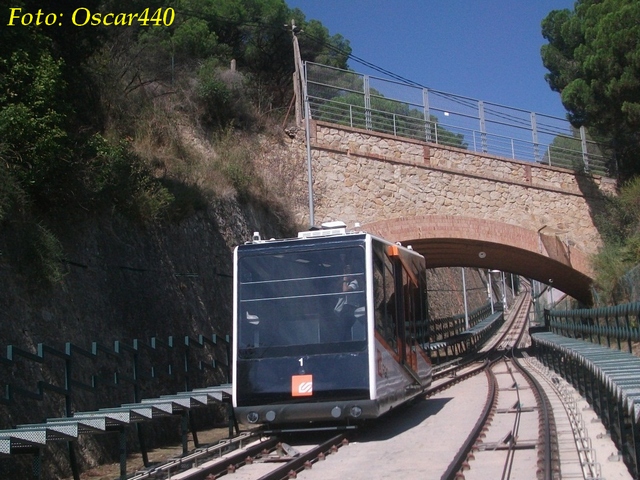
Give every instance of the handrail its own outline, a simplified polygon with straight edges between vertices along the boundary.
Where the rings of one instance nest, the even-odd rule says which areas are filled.
[[[549,330],[557,334],[571,338],[580,338],[595,343],[602,344],[622,350],[624,343],[631,354],[632,352],[632,342],[640,341],[640,301],[613,306],[590,309],[577,309],[561,311],[544,310],[545,325]]]
[[[431,342],[435,342],[445,340],[461,333],[466,329],[465,313],[430,320],[429,331]],[[488,303],[468,313],[469,327],[475,326],[491,314],[491,304]]]
[[[444,145],[458,146],[478,152],[576,170],[605,176],[609,174],[607,166],[610,162],[600,145],[606,144],[589,138],[584,127],[577,131],[566,119],[430,89],[416,84],[405,83],[312,63],[306,62],[307,102],[313,119]],[[376,109],[372,103],[383,104],[382,108]]]

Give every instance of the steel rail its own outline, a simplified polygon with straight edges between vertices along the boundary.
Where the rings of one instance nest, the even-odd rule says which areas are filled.
[[[225,457],[220,457],[219,461],[214,464],[204,468],[195,466],[192,467],[193,472],[187,476],[188,480],[205,480],[208,478],[216,478],[221,475],[235,470],[246,463],[248,459],[264,454],[265,451],[272,451],[278,446],[279,440],[275,437],[271,437],[267,439],[245,448],[239,450]],[[172,471],[164,469],[155,469],[155,476],[142,478],[152,478],[156,479],[163,478],[172,479]],[[168,476],[157,476],[164,474]]]
[[[243,443],[248,443],[255,439],[256,435],[249,432],[245,432],[235,437],[221,440],[213,445],[199,448],[192,452],[179,458],[167,460],[163,463],[136,473],[128,478],[128,480],[143,480],[151,478],[156,479],[163,478],[162,475],[166,475],[169,479],[174,470],[197,467],[198,464],[216,457],[222,457],[222,455],[237,449],[241,449]]]
[[[552,434],[552,427],[554,423],[552,407],[548,398],[541,385],[530,372],[525,369],[520,362],[517,357],[513,357],[514,362],[523,375],[527,377],[534,390],[534,394],[538,400],[541,418],[540,425],[543,431],[541,437],[541,441],[543,448],[539,450],[539,455],[542,456],[542,471],[540,472],[543,480],[553,480],[552,470],[553,458],[552,454],[554,450],[557,451],[557,448],[553,449],[552,445],[558,441]]]
[[[281,480],[293,478],[301,471],[307,468],[311,468],[311,465],[328,453],[335,452],[341,446],[346,444],[347,440],[346,434],[342,433],[335,436],[306,452],[301,454],[269,473],[259,478],[259,480]]]
[[[517,404],[517,408],[512,429],[512,438],[510,440],[504,467],[501,479],[503,480],[511,478],[511,472],[514,460],[517,439],[519,435],[519,430],[522,411],[521,406],[520,389],[512,369],[509,364],[507,358],[504,358],[505,364],[516,388]]]
[[[516,339],[511,346],[510,353],[514,366],[525,378],[532,388],[540,409],[541,418],[540,423],[542,431],[541,442],[545,446],[540,452],[543,467],[540,476],[545,480],[552,480],[552,431],[553,417],[549,401],[540,385],[536,380],[520,363],[514,353],[521,342],[526,330],[526,324],[523,320],[529,312],[529,304],[527,300],[529,296],[528,291],[517,304],[510,327],[518,325],[520,329]],[[478,421],[449,466],[440,480],[453,480],[457,477],[480,433],[487,422],[498,395],[497,380],[490,367],[505,356],[501,355],[485,363],[484,368],[489,380],[489,390],[487,403]],[[502,480],[510,478],[516,444],[511,441],[502,476]],[[490,358],[495,352],[499,345],[504,345],[505,340],[511,329],[507,328],[494,344],[494,348],[484,354],[484,358]],[[519,427],[519,411],[514,421],[513,434],[515,438]],[[450,386],[460,380],[456,379],[445,383]],[[446,388],[444,384],[436,388],[440,390]],[[470,372],[461,377],[465,378],[473,374]],[[475,369],[473,375],[480,369]],[[520,403],[518,391],[518,404]],[[517,321],[522,321],[520,326]]]
[[[557,437],[552,434],[553,428],[552,428],[555,423],[551,403],[542,386],[537,380],[532,373],[527,370],[522,363],[520,358],[513,354],[514,364],[518,369],[528,380],[533,389],[535,395],[540,409],[539,413],[541,417],[539,423],[542,430],[541,441],[543,448],[539,450],[539,455],[541,461],[542,467],[541,475],[543,480],[552,480],[553,474],[552,468],[554,460],[553,451],[558,452],[557,443]],[[555,444],[556,448],[552,448]]]
[[[517,402],[517,409],[512,430],[513,434],[512,439],[509,443],[509,448],[505,462],[505,466],[501,479],[510,479],[515,455],[516,443],[514,440],[518,438],[522,409],[520,394],[520,389],[512,369],[505,358],[505,363],[508,371],[513,381],[516,388]],[[529,298],[528,290],[527,293],[521,298],[515,316],[514,314],[513,325],[517,327],[519,322],[528,313],[529,309],[522,310],[525,303]],[[511,350],[512,356],[515,347],[521,343],[525,330],[525,322],[522,321],[522,325],[515,341],[512,346]],[[527,378],[521,368],[514,361],[514,366],[521,374]]]
[[[541,442],[544,447],[538,451],[542,461],[542,471],[539,472],[544,480],[552,480],[553,451],[558,451],[558,448],[552,448],[553,443],[557,444],[557,438],[552,433],[552,427],[555,423],[551,403],[542,386],[537,380],[532,373],[528,371],[522,363],[520,358],[516,354],[524,336],[526,328],[526,322],[523,322],[523,327],[518,338],[512,347],[511,352],[511,357],[516,367],[528,380],[532,387],[540,408],[539,412],[541,416],[540,425],[543,431],[541,437]],[[524,318],[528,317],[530,306],[530,302],[525,311],[519,310],[518,315],[523,314]],[[525,298],[529,296],[528,291]],[[522,304],[524,306],[524,299]]]
[[[485,368],[485,372],[489,383],[489,388],[483,412],[469,435],[442,476],[440,480],[455,480],[468,455],[487,422],[496,404],[498,396],[498,386],[496,377],[489,368]]]
[[[495,347],[484,352],[475,352],[460,358],[448,368],[439,371],[433,374],[433,381],[449,375],[455,375],[453,379],[431,388],[426,391],[427,397],[452,386],[460,381],[479,373],[486,367],[486,363],[494,354]],[[510,328],[528,297],[525,294],[519,301],[516,307],[516,313],[501,335],[493,343],[494,346],[501,344],[510,333]],[[470,371],[458,376],[457,373],[477,362],[484,362],[483,365]]]

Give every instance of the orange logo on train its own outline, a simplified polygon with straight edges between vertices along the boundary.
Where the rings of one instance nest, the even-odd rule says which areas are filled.
[[[292,378],[292,397],[313,396],[313,380],[312,375],[293,375]]]

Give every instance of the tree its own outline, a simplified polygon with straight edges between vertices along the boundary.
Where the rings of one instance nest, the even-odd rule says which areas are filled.
[[[619,178],[625,179],[640,172],[640,3],[636,0],[577,0],[574,11],[566,10],[554,10],[542,21],[542,34],[549,43],[541,48],[543,64],[549,71],[545,78],[552,89],[561,93],[562,102],[568,112],[568,118],[575,127],[586,125],[595,136],[606,138],[616,156]]]
[[[583,154],[582,140],[580,130],[572,127],[570,135],[558,135],[555,137],[543,156],[542,163],[572,169],[576,171],[583,171],[587,168],[589,172],[601,175],[608,175],[604,160],[606,157],[600,145],[590,135],[586,130],[586,158]]]
[[[337,68],[346,69],[348,58],[351,53],[351,49],[348,41],[342,35],[337,34],[330,36],[328,29],[316,20],[311,20],[307,22],[303,13],[298,9],[294,9],[291,13],[296,22],[296,26],[300,26],[302,33],[300,37],[300,47],[302,59]]]
[[[640,263],[640,176],[628,181],[621,186],[619,196],[606,197],[605,208],[602,218],[595,218],[603,225],[602,234],[604,245],[592,259],[596,276],[596,285],[604,302],[610,304],[633,301],[632,292],[632,272],[637,270]]]
[[[251,79],[254,101],[261,109],[284,107],[290,102],[293,91],[292,74],[294,70],[293,50],[290,25],[292,20],[304,33],[300,38],[300,46],[303,60],[313,61],[344,69],[350,52],[349,42],[339,35],[330,36],[326,27],[316,20],[307,21],[302,11],[289,8],[283,0],[185,0],[175,1],[165,0],[167,7],[175,8],[176,20],[170,28],[150,30],[140,35],[147,48],[163,50],[165,58],[173,55],[177,65],[198,63],[214,58],[222,65],[228,65],[233,58],[237,63],[237,68]]]
[[[65,188],[61,188],[61,180],[66,178],[69,173],[70,158],[68,146],[67,119],[72,110],[65,101],[67,83],[64,77],[64,60],[55,57],[55,44],[41,29],[29,26],[5,27],[0,30],[0,160],[3,164],[3,185],[14,185],[9,191],[17,193],[46,208],[52,197],[65,194]],[[10,203],[8,197],[0,198],[0,211]],[[29,8],[22,3],[16,3],[16,8]]]

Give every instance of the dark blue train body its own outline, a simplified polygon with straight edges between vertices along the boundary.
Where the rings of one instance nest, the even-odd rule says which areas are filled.
[[[426,342],[427,332],[426,272],[424,258],[412,250],[363,232],[347,233],[345,228],[302,232],[297,239],[256,241],[237,247],[234,254],[233,404],[237,420],[245,424],[266,423],[276,425],[304,422],[353,422],[377,417],[422,392],[431,383],[431,369]]]

